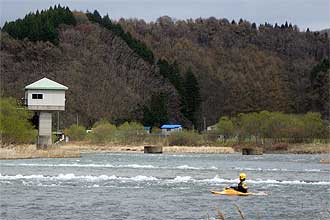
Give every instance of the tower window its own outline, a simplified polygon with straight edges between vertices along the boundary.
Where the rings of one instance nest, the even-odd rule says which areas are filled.
[[[43,94],[32,94],[32,99],[43,99]]]

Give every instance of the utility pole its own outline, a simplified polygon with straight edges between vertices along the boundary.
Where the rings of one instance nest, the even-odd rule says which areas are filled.
[[[76,115],[76,121],[78,127],[79,123],[78,112]]]
[[[59,123],[59,110],[57,113],[57,133],[59,133],[59,126],[60,128]]]
[[[206,133],[206,117],[203,117],[204,126],[204,130]]]

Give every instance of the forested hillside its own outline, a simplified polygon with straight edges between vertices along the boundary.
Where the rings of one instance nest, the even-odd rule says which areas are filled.
[[[153,51],[156,57],[176,61],[181,69],[192,68],[198,79],[200,87],[202,103],[199,119],[206,116],[207,124],[212,124],[222,115],[234,115],[239,112],[248,112],[264,110],[281,111],[288,113],[304,113],[312,110],[322,112],[324,117],[328,117],[329,105],[329,67],[325,67],[325,63],[329,63],[329,38],[327,34],[307,31],[299,31],[298,27],[290,24],[273,25],[266,23],[258,27],[255,23],[251,23],[242,19],[238,22],[214,18],[179,21],[175,21],[166,16],[160,18],[155,22],[147,23],[142,20],[126,20],[122,19],[118,22],[135,37],[146,43]],[[323,64],[324,68],[318,75],[323,79],[318,81],[319,89],[313,88],[313,69]],[[311,105],[315,99],[320,100],[321,104],[317,107]],[[315,97],[315,93],[320,94]]]
[[[33,42],[26,38],[23,40],[15,39],[5,32],[1,32],[1,91],[3,96],[11,96],[18,99],[24,96],[23,87],[43,77],[47,77],[69,87],[66,99],[66,111],[62,115],[62,125],[66,126],[76,122],[77,116],[80,123],[91,127],[98,119],[105,118],[116,124],[126,121],[131,121],[135,120],[143,122],[145,110],[151,112],[154,121],[159,124],[165,121],[190,123],[180,113],[178,95],[174,87],[159,74],[159,70],[153,65],[145,61],[128,46],[125,41],[112,32],[90,22],[84,13],[76,13],[77,25],[58,25],[58,45],[45,41]]]
[[[190,128],[192,124],[202,129],[204,117],[207,125],[215,124],[222,115],[232,116],[240,112],[249,112],[265,110],[289,113],[304,113],[308,111],[318,111],[328,118],[329,102],[329,35],[312,32],[300,32],[297,27],[287,24],[273,26],[269,24],[257,26],[246,21],[230,22],[225,19],[212,18],[182,21],[174,21],[168,17],[161,17],[155,22],[147,23],[142,20],[129,20],[111,21],[108,16],[100,16],[97,11],[92,13],[72,12],[67,8],[57,6],[48,10],[29,14],[25,18],[5,24],[1,32],[1,96],[23,97],[23,87],[43,77],[47,77],[69,87],[66,104],[66,111],[62,115],[62,123],[66,126],[76,122],[78,116],[79,122],[89,127],[101,118],[105,118],[116,124],[126,121],[138,121],[148,125],[158,125],[165,122],[180,123]]]

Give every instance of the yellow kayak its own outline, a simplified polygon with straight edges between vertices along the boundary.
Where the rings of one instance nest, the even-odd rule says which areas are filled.
[[[246,193],[240,192],[230,188],[228,189],[226,189],[222,191],[211,191],[212,194],[221,195],[228,195],[243,196],[253,195],[255,194],[250,192]]]

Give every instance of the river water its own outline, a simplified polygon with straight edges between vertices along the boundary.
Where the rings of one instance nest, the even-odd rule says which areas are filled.
[[[318,163],[324,155],[278,155],[244,156],[237,154],[158,154],[124,153],[100,153],[98,154],[82,154],[82,158],[66,159],[48,159],[6,160],[0,161],[0,219],[41,219],[73,219],[77,220],[108,219],[214,219],[218,210],[225,214],[225,219],[241,219],[235,204],[239,207],[246,219],[279,220],[293,220],[330,219],[330,165]],[[246,172],[249,191],[267,193],[267,196],[255,195],[245,197],[212,195],[210,190],[221,190],[225,187],[237,183],[239,172]]]

